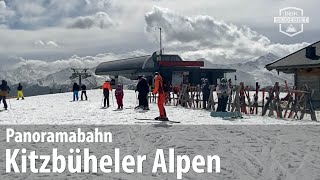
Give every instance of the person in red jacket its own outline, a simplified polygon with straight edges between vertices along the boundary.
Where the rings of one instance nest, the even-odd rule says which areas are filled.
[[[160,116],[155,118],[155,120],[168,121],[168,120],[164,106],[165,100],[165,93],[163,87],[163,80],[159,73],[157,71],[155,74],[154,81],[155,79],[154,88],[152,92],[153,94],[157,94],[158,92],[158,105]]]
[[[110,80],[108,78],[102,86],[104,98],[104,107],[106,107],[106,104],[108,108],[109,106],[109,91],[112,91],[110,84]]]
[[[118,109],[123,109],[123,99],[124,93],[121,85],[119,84],[116,89],[115,92],[115,96],[117,101]]]

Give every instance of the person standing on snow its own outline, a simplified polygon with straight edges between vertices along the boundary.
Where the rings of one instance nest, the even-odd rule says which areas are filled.
[[[85,84],[84,83],[81,87],[81,102],[83,99],[83,94],[85,96],[85,100],[87,100],[86,88],[87,88]]]
[[[109,91],[112,91],[110,83],[110,81],[108,78],[102,86],[104,98],[104,108],[107,107],[111,106],[109,104]]]
[[[115,92],[115,96],[117,101],[118,109],[123,109],[123,98],[124,94],[122,86],[119,84],[116,89]]]
[[[77,101],[76,100],[78,101],[79,100],[79,96],[80,86],[76,83],[74,83],[73,88],[73,101]]]
[[[158,105],[160,116],[155,118],[155,120],[168,121],[168,120],[164,106],[165,100],[165,93],[163,89],[163,80],[159,73],[157,71],[155,74],[154,81],[155,79],[154,88],[152,92],[153,94],[157,94],[158,92]]]
[[[0,86],[0,102],[3,101],[5,111],[6,109],[7,111],[7,105],[6,98],[9,94],[10,90],[10,87],[8,86],[6,81],[4,80],[2,80],[2,84]]]
[[[205,79],[204,82],[202,89],[203,97],[203,109],[206,109],[206,106],[209,99],[210,93],[210,87],[209,83],[207,79]]]
[[[22,92],[23,86],[21,84],[20,82],[17,88],[17,100],[19,100],[19,98],[23,98],[21,99],[24,100],[23,90]]]
[[[138,76],[139,83],[138,81],[138,83],[135,91],[138,91],[139,92],[138,96],[139,104],[136,108],[143,108],[143,110],[149,110],[148,103],[148,99],[149,87],[147,82],[146,79],[143,78],[143,76]]]
[[[216,90],[218,97],[218,103],[217,112],[226,112],[227,102],[228,104],[228,98],[231,92],[231,90],[228,84],[227,85],[227,80],[224,78],[223,77],[220,81],[220,83],[217,87]]]

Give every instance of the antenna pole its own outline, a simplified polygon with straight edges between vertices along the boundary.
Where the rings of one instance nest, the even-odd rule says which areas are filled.
[[[160,56],[162,53],[162,29],[163,28],[159,27],[160,33]]]

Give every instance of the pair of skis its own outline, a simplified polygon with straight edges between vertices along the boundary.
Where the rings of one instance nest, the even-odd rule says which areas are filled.
[[[254,97],[253,102],[251,101],[250,94],[250,89],[247,85],[245,89],[243,85],[242,86],[240,90],[240,94],[241,108],[241,112],[247,114],[247,107],[245,99],[247,99],[248,104],[249,108],[249,113],[252,114],[258,114],[258,95],[260,87],[258,82],[256,82],[255,94]]]
[[[250,114],[258,114],[258,95],[260,87],[259,83],[257,81],[256,83],[255,92],[253,100],[253,102],[251,102],[250,96],[249,91],[250,93],[250,89],[247,85],[246,90],[245,92],[244,92],[246,96],[248,101],[249,109]]]
[[[163,122],[176,123],[180,123],[180,121],[175,121],[169,120],[163,121],[165,120],[158,120],[151,118],[135,118],[136,120],[143,121],[148,121]]]

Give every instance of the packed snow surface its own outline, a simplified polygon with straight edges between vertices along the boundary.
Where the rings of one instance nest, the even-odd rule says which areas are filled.
[[[121,148],[121,156],[128,154],[134,155],[141,154],[146,154],[150,157],[154,156],[156,148],[162,148],[167,152],[169,148],[174,148],[177,154],[193,157],[198,154],[207,155],[218,154],[221,158],[221,174],[196,174],[191,172],[183,175],[183,179],[241,179],[245,180],[262,179],[283,179],[287,180],[298,179],[320,179],[320,154],[319,123],[310,121],[309,116],[303,121],[265,117],[253,115],[232,121],[210,117],[210,111],[189,109],[178,106],[166,106],[168,117],[172,120],[181,121],[180,125],[166,122],[146,121],[139,121],[134,118],[153,118],[159,115],[156,103],[150,103],[150,111],[141,111],[133,110],[137,103],[135,91],[126,90],[124,98],[124,111],[112,111],[116,108],[110,96],[111,107],[107,109],[100,109],[102,100],[102,90],[91,90],[87,92],[89,101],[72,102],[72,93],[56,94],[31,97],[27,97],[24,101],[10,100],[11,108],[7,111],[0,112],[0,123],[13,125],[26,124],[57,124],[65,126],[54,126],[57,131],[67,131],[81,124],[92,125],[108,125],[103,128],[109,128],[115,136],[115,142],[107,144],[95,144],[100,147],[95,147],[91,144],[83,144],[82,147],[90,147],[91,152],[97,156],[109,153],[108,148]],[[131,174],[124,173],[114,174],[92,173],[72,174],[67,172],[62,174],[38,174],[24,173],[20,174],[4,173],[0,175],[0,179],[124,179],[176,179],[176,173],[152,173],[146,168],[142,174],[135,173]],[[49,152],[56,144],[59,150],[66,153],[71,145],[67,143],[49,144],[41,143],[27,143],[24,148],[35,149],[39,152]],[[0,148],[18,148],[16,143],[7,144],[3,135],[0,142]],[[3,173],[5,169],[4,160],[0,158],[0,168]],[[147,161],[144,167],[148,168],[152,167],[152,161]],[[42,131],[53,131],[49,126],[44,126]],[[91,125],[85,127],[92,129]],[[121,126],[110,126],[112,124]],[[20,128],[29,128],[23,126]]]

